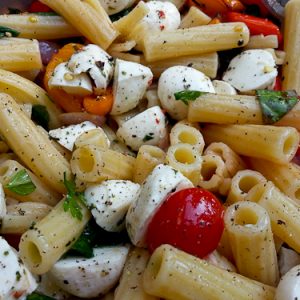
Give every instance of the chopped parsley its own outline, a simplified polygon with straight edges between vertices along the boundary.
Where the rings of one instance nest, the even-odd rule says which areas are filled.
[[[2,26],[0,26],[0,38],[9,37],[15,37],[19,36],[20,32],[19,32],[16,30],[12,29],[8,27]]]
[[[33,293],[27,296],[26,299],[27,300],[55,300],[54,298],[43,295],[36,292],[33,292]]]
[[[186,104],[187,106],[190,101],[194,101],[199,97],[205,94],[207,94],[207,92],[196,91],[190,90],[183,90],[185,91],[181,91],[174,94],[175,98],[175,100],[180,101],[181,101],[185,104]]]
[[[36,187],[34,183],[32,181],[29,175],[25,169],[23,169],[19,171],[13,176],[12,177],[9,182],[5,187],[11,191],[19,195],[25,196],[30,194],[35,191]]]
[[[297,104],[298,100],[298,94],[294,91],[282,91],[260,90],[256,90],[256,95],[260,105],[263,117],[264,123],[267,124],[272,124],[278,121],[286,114]]]

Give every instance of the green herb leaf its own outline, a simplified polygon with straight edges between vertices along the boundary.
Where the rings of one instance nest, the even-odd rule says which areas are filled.
[[[21,14],[22,12],[22,11],[16,8],[14,8],[8,7],[8,10],[9,14]]]
[[[26,297],[26,300],[56,300],[54,299],[55,298],[49,297],[35,292],[31,294]]]
[[[125,9],[121,11],[120,12],[109,16],[112,22],[118,21],[120,19],[130,13],[133,8],[134,7],[130,7],[130,8]]]
[[[10,179],[10,181],[5,187],[9,189],[11,191],[19,195],[25,196],[31,194],[36,188],[30,177],[25,169],[23,169],[19,171]]]
[[[282,91],[260,90],[256,90],[257,98],[260,104],[261,110],[263,115],[263,119],[265,124],[272,124],[278,121],[286,114],[297,104],[298,100],[298,94],[294,91]]]
[[[208,93],[206,92],[197,91],[187,90],[183,90],[185,91],[181,91],[174,94],[175,98],[175,100],[179,100],[183,102],[184,104],[189,105],[187,104],[191,101],[195,101],[199,96],[201,96]]]
[[[4,26],[0,26],[0,38],[7,37],[15,37],[19,36],[20,32],[18,32],[18,31]]]
[[[153,134],[146,134],[143,139],[143,142],[145,142],[153,139],[153,137],[154,139]]]
[[[76,186],[74,181],[70,181],[66,179],[66,175],[64,172],[64,184],[67,190],[67,193],[64,200],[63,207],[65,212],[70,211],[71,215],[79,220],[82,220],[83,215],[82,214],[82,205],[85,205],[85,201],[84,194],[76,191]]]
[[[31,115],[32,120],[42,127],[47,130],[49,130],[49,125],[50,117],[48,111],[46,107],[42,105],[33,105],[32,110],[32,117]]]

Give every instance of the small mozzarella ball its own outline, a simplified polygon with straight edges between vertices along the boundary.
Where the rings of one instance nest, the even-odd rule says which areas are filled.
[[[210,79],[206,75],[199,71],[193,68],[182,66],[175,66],[170,68],[169,68],[162,73],[159,79],[158,86],[158,94],[162,107],[170,114],[173,119],[180,120],[185,119],[187,115],[188,106],[181,101],[175,100],[174,94],[186,90],[191,90],[214,93],[215,90]]]
[[[264,89],[271,85],[278,74],[275,61],[272,55],[268,51],[264,50],[256,49],[248,50],[243,52],[232,59],[227,70],[226,71],[223,76],[223,80],[227,82],[233,86],[233,87],[242,92],[246,92],[253,91],[257,89]]]
[[[216,94],[231,95],[236,95],[237,93],[234,87],[228,83],[224,81],[220,80],[213,80],[212,83],[214,87],[215,91]]]
[[[136,1],[134,0],[99,0],[100,3],[107,13],[108,15],[112,15],[122,11],[123,10],[132,6]]]

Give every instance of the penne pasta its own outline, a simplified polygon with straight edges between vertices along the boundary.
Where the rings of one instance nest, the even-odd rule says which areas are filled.
[[[251,36],[248,43],[245,47],[245,49],[257,49],[278,48],[278,37],[275,35],[265,35],[261,34],[259,35],[255,35]]]
[[[0,140],[0,151],[1,155],[3,153],[5,153],[9,151],[9,147],[8,146],[5,142]]]
[[[208,25],[211,20],[211,18],[195,6],[191,6],[189,10],[185,16],[183,17],[179,28],[188,28],[195,27],[203,25]]]
[[[110,142],[103,129],[99,127],[98,128],[87,131],[83,133],[76,139],[74,144],[76,148],[79,148],[84,146],[91,145],[107,149],[110,147]]]

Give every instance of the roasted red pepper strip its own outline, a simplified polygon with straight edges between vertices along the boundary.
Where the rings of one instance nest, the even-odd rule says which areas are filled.
[[[277,76],[276,79],[275,84],[273,90],[277,91],[281,91],[281,87],[282,89],[281,84],[281,80],[279,76]]]
[[[48,6],[44,4],[39,1],[34,1],[30,6],[28,10],[28,11],[32,13],[39,12],[51,12],[52,10]]]
[[[228,12],[224,14],[223,15],[223,21],[228,22],[244,22],[247,26],[249,28],[251,36],[252,35],[257,35],[262,34],[266,36],[269,35],[277,35],[278,39],[279,44],[282,40],[282,36],[279,27],[267,19],[260,18],[253,16],[235,12]]]

